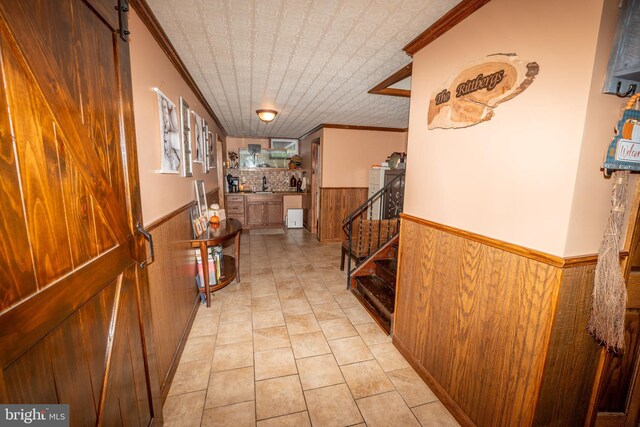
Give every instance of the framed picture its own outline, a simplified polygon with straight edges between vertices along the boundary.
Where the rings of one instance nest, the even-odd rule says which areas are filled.
[[[184,161],[182,163],[182,173],[184,177],[191,177],[193,168],[192,157],[191,139],[190,116],[190,111],[189,106],[185,100],[180,96],[180,123],[183,151],[184,155],[183,156]]]
[[[203,139],[202,137],[203,143],[204,153],[203,172],[208,174],[210,167],[210,159],[208,147],[209,145],[209,137],[208,124],[203,119],[203,126],[202,124],[203,132]]]
[[[210,132],[208,132],[208,149],[209,165],[209,169],[213,169],[216,168],[216,137],[214,133]]]
[[[196,198],[196,204],[197,202],[199,216],[207,216],[207,209],[206,194],[204,180],[195,180],[194,182]]]
[[[189,211],[190,213],[190,217],[192,224],[193,235],[194,237],[195,238],[201,234],[202,234],[201,226],[199,220],[199,209],[197,205],[198,204],[196,204],[191,207]],[[195,250],[198,252],[200,251]]]
[[[204,148],[203,143],[202,120],[195,111],[193,114],[194,119],[194,123],[193,130],[194,128],[195,151],[195,157],[193,161],[196,163],[204,163]]]
[[[287,150],[287,158],[295,155],[299,155],[299,141],[296,139],[270,138],[270,148],[278,150]]]
[[[160,90],[156,89],[158,100],[158,105],[161,151],[161,165],[160,172],[176,174],[180,173],[181,157],[181,146],[178,116],[176,109],[175,104],[164,95]]]

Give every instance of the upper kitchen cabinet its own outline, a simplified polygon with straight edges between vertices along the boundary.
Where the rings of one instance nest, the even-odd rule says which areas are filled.
[[[603,89],[603,92],[629,96],[638,91],[638,86],[640,83],[640,0],[623,0],[620,9],[616,30],[613,41]]]

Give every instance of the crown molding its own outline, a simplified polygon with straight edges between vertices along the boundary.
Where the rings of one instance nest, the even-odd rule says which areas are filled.
[[[314,133],[324,128],[336,129],[357,130],[372,131],[395,132],[408,132],[408,128],[379,127],[373,126],[350,125],[325,123],[317,126],[301,135],[298,139],[301,140]]]
[[[149,6],[146,0],[129,0],[129,4],[135,11],[161,48],[165,53],[178,72],[190,88],[221,131],[227,137],[226,131],[202,93],[161,26],[155,15]]]
[[[411,97],[411,91],[406,89],[388,88],[398,82],[403,80],[412,75],[412,61],[396,72],[368,91],[371,94],[395,96],[407,97]]]
[[[411,57],[420,50],[438,38],[491,0],[463,0],[455,6],[427,29],[402,49]]]

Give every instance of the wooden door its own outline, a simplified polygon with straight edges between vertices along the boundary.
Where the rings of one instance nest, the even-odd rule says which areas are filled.
[[[625,249],[629,251],[629,258],[624,262],[624,266],[628,295],[625,325],[626,332],[624,352],[616,355],[608,353],[604,356],[604,366],[602,370],[598,396],[596,426],[637,426],[640,420],[640,382],[638,377],[640,366],[640,214],[638,202],[640,201],[640,185],[636,191],[635,209],[632,218]]]
[[[70,403],[71,425],[146,425],[160,416],[159,390],[152,343],[146,271],[139,268],[137,261],[144,259],[144,243],[134,227],[141,219],[128,44],[116,30],[126,27],[126,17],[119,18],[116,0],[13,0],[0,2],[0,136],[0,207],[2,235],[0,252],[0,403]]]
[[[318,223],[319,201],[319,179],[320,175],[319,166],[319,152],[320,140],[318,139],[312,141],[311,148],[312,157],[311,190],[311,233],[318,235]]]

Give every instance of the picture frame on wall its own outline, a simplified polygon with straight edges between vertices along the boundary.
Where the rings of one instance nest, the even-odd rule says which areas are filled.
[[[208,139],[209,133],[208,129],[208,125],[204,119],[203,122],[203,144],[204,154],[203,171],[204,173],[208,173],[209,169],[210,159],[208,148],[209,143]]]
[[[216,136],[213,132],[208,132],[208,149],[209,165],[209,169],[215,169],[217,164],[216,157]]]
[[[208,208],[206,197],[206,193],[204,180],[194,180],[195,193],[196,197],[196,204],[197,202],[199,216],[207,216]]]
[[[181,97],[179,98],[180,112],[180,124],[183,153],[182,174],[185,177],[191,177],[193,174],[193,169],[191,139],[190,114],[190,109],[188,103]]]
[[[194,132],[195,148],[195,156],[193,161],[196,163],[204,163],[204,152],[203,137],[202,124],[203,120],[202,120],[195,111],[192,112],[194,120],[194,124],[193,128]]]
[[[182,149],[180,134],[180,128],[178,120],[178,114],[176,110],[175,104],[158,89],[155,90],[158,100],[158,108],[160,137],[161,159],[160,173],[179,174],[181,165]]]

